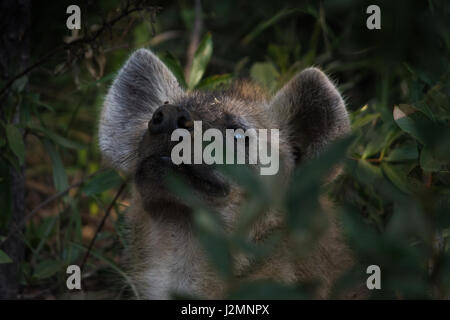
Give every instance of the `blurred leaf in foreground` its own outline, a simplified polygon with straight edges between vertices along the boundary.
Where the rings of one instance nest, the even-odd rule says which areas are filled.
[[[107,190],[115,188],[119,186],[123,179],[113,170],[107,170],[96,175],[91,179],[87,182],[83,189],[84,193],[88,196],[96,195],[101,193]]]

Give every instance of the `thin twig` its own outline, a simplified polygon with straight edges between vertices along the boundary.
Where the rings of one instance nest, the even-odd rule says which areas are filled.
[[[21,229],[24,225],[33,215],[52,202],[61,197],[65,195],[72,189],[80,186],[85,181],[81,181],[79,182],[74,184],[70,186],[66,189],[51,196],[45,200],[36,207],[28,214],[17,224],[13,225],[12,228],[6,237],[2,242],[3,243],[8,240],[9,237],[15,232]]]
[[[97,171],[86,178],[80,181],[69,186],[65,189],[49,197],[38,205],[19,222],[19,223],[11,225],[11,229],[7,235],[1,242],[0,244],[2,244],[10,238],[14,232],[20,232],[21,229],[30,218],[42,209],[54,201],[66,195],[70,190],[78,187],[85,183],[89,179],[99,173],[101,171]]]
[[[119,197],[125,188],[127,181],[124,181],[118,190],[115,196],[108,207],[99,225],[98,226],[93,238],[92,239],[90,243],[86,253],[81,264],[80,269],[83,271],[85,265],[89,256],[93,246],[99,233],[102,229],[114,206]]]

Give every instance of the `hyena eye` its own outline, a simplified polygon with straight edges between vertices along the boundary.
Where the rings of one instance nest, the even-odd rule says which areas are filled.
[[[237,140],[246,138],[245,137],[245,135],[241,133],[238,132],[234,134],[234,138]]]
[[[235,129],[234,136],[234,140],[237,141],[242,141],[246,144],[248,144],[249,140],[249,136],[245,133],[246,129],[241,127],[233,128],[234,131]]]
[[[245,133],[244,135],[245,129],[238,125],[232,124],[234,125],[229,125],[227,126],[227,130],[234,130],[234,138],[235,140],[244,139],[245,137]]]

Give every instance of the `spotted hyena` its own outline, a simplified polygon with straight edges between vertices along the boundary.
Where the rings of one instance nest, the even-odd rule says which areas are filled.
[[[127,218],[129,245],[126,254],[128,258],[128,274],[141,298],[156,299],[170,298],[172,293],[195,295],[207,298],[221,298],[228,288],[214,270],[196,239],[191,220],[192,209],[186,202],[168,190],[164,183],[167,173],[172,170],[182,176],[190,187],[190,191],[219,213],[227,232],[232,232],[240,207],[246,198],[245,190],[225,178],[212,166],[201,164],[175,166],[171,161],[170,152],[174,145],[170,134],[177,128],[190,129],[193,121],[202,121],[204,127],[222,130],[233,128],[278,128],[279,132],[280,181],[288,181],[294,169],[300,164],[317,156],[329,142],[346,134],[349,130],[349,120],[343,99],[333,84],[323,72],[316,68],[308,68],[297,74],[272,98],[258,86],[242,81],[234,83],[226,90],[209,92],[197,91],[185,92],[171,72],[150,50],[140,49],[133,53],[118,74],[106,97],[99,125],[99,145],[104,158],[110,165],[131,175],[133,179],[133,196]],[[352,264],[351,255],[344,243],[335,219],[331,216],[329,227],[311,254],[299,261],[290,254],[288,243],[284,244],[255,268],[250,268],[253,260],[240,253],[233,257],[233,269],[237,278],[242,280],[271,279],[283,283],[318,280],[323,283],[317,292],[317,297],[326,298],[334,280]],[[283,215],[277,210],[268,208],[261,219],[250,229],[248,237],[256,242],[283,226]],[[243,270],[253,270],[250,274]]]

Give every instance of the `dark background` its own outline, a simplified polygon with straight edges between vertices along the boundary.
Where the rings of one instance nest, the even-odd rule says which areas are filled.
[[[325,190],[342,206],[349,240],[363,264],[379,264],[386,273],[383,291],[373,297],[394,298],[448,298],[450,285],[449,226],[449,99],[449,6],[447,1],[232,1],[6,1],[0,3],[0,115],[1,121],[0,156],[0,297],[35,299],[67,297],[65,267],[70,264],[84,264],[86,271],[82,286],[95,297],[100,297],[112,279],[122,279],[121,248],[126,247],[122,223],[128,204],[128,185],[125,177],[103,167],[96,140],[98,115],[107,89],[119,68],[134,50],[141,47],[151,48],[175,71],[188,74],[198,45],[207,33],[211,34],[212,58],[202,69],[204,82],[192,84],[192,88],[209,89],[227,85],[232,79],[248,78],[261,84],[272,94],[302,68],[314,65],[320,67],[335,81],[346,100],[354,131],[354,139],[345,156],[335,160],[345,162],[345,173]],[[268,282],[237,293],[237,297],[259,297],[262,292],[273,298],[308,297],[308,290],[300,286],[294,290]],[[75,3],[81,7],[82,29],[76,38],[66,27],[66,7]],[[381,30],[367,30],[365,8],[376,3],[381,9]],[[393,116],[394,106],[413,108],[413,116],[400,123]],[[344,288],[363,278],[361,268],[341,279]],[[306,217],[294,232],[310,232]],[[307,191],[293,188],[292,194],[301,199]],[[326,163],[321,159],[317,164],[318,179]],[[86,252],[94,236],[95,242],[88,258]],[[105,214],[105,224],[98,228]]]

